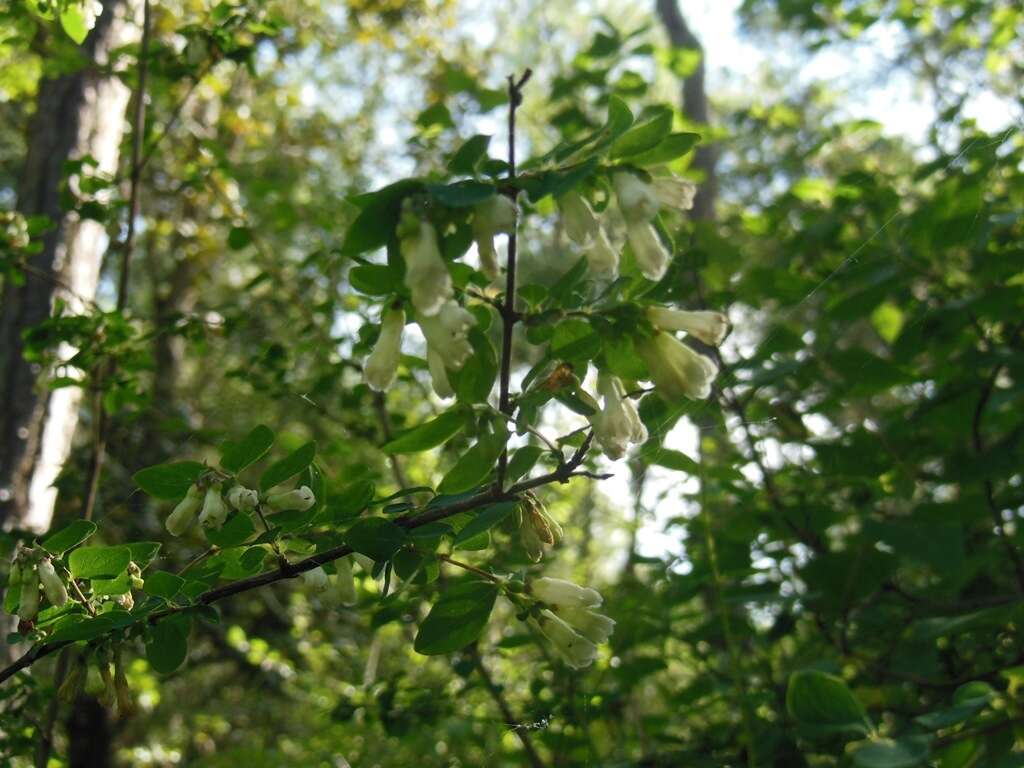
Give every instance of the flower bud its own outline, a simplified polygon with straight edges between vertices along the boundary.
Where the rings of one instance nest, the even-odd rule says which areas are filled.
[[[35,567],[24,566],[22,573],[19,608],[17,612],[18,617],[24,621],[30,622],[34,620],[39,611],[40,598],[38,573]]]
[[[410,291],[413,305],[419,314],[426,316],[432,316],[438,313],[445,301],[453,296],[452,281],[437,244],[437,235],[432,225],[420,219],[412,228],[412,234],[402,238],[400,242],[400,251],[406,262],[405,284]]]
[[[590,588],[585,588],[566,580],[548,577],[542,577],[532,581],[529,587],[530,593],[539,600],[545,603],[558,608],[567,607],[590,608],[601,606],[602,598],[597,591]]]
[[[678,340],[671,333],[659,332],[653,337],[641,340],[636,346],[637,352],[650,371],[650,376],[661,396],[669,400],[677,400],[682,398],[701,399],[708,397],[711,391],[711,385],[718,371],[717,367],[709,358],[696,352]]]
[[[166,527],[169,533],[174,536],[179,536],[188,528],[203,502],[203,494],[199,486],[193,484],[189,488],[185,496],[176,506],[166,521]]]
[[[99,674],[103,683],[103,689],[98,698],[101,704],[108,708],[112,707],[116,704],[117,698],[116,686],[111,673],[109,661],[105,658],[99,661],[98,668]]]
[[[73,703],[82,689],[85,680],[87,669],[85,662],[83,658],[77,657],[71,663],[68,672],[58,690],[57,695],[61,702],[68,704]]]
[[[329,585],[328,576],[322,567],[318,566],[311,570],[300,573],[300,576],[306,586],[317,591],[325,591]]]
[[[596,648],[595,644],[575,631],[571,626],[551,611],[546,609],[541,611],[540,616],[536,619],[530,621],[550,642],[558,654],[568,666],[577,669],[589,666],[596,656]]]
[[[271,512],[278,512],[290,510],[305,511],[313,507],[316,500],[312,490],[307,486],[301,486],[300,488],[267,496],[264,504]]]
[[[627,223],[647,223],[656,216],[660,207],[660,202],[651,184],[647,183],[634,173],[627,171],[616,171],[611,178],[620,209]]]
[[[387,390],[394,382],[400,360],[402,338],[405,322],[405,313],[400,309],[388,309],[383,315],[380,334],[376,345],[366,360],[364,367],[364,376],[367,383],[373,390],[380,392]]]
[[[521,542],[529,558],[534,562],[538,562],[543,556],[543,546],[557,544],[563,537],[563,531],[561,526],[549,513],[543,503],[532,494],[528,493],[521,500],[518,512],[519,529]]]
[[[134,598],[130,591],[114,597],[116,604],[125,611],[131,611],[134,607]]]
[[[667,176],[657,176],[653,178],[652,185],[654,193],[662,207],[667,209],[688,210],[693,208],[697,187],[691,182],[673,175]]]
[[[492,280],[498,276],[497,256],[494,244],[494,236],[499,233],[511,233],[515,228],[517,216],[517,207],[514,201],[507,197],[499,194],[491,197],[477,204],[474,208],[472,224],[473,237],[476,242],[481,264],[481,271]]]
[[[45,558],[38,564],[38,570],[39,580],[48,601],[53,605],[59,607],[65,605],[68,600],[68,594],[63,582],[56,572],[50,558]]]
[[[118,710],[122,717],[127,715],[133,712],[135,708],[134,700],[124,670],[120,655],[120,652],[115,656],[114,667],[114,684],[115,696]]]
[[[255,509],[259,501],[258,492],[240,485],[235,485],[228,491],[227,500],[231,507],[237,510],[245,512]]]
[[[642,274],[647,278],[654,281],[660,280],[666,272],[670,258],[669,253],[662,242],[653,226],[647,222],[633,222],[627,224],[627,238],[633,252],[634,258]]]
[[[723,341],[729,330],[729,323],[727,318],[723,313],[711,311],[686,311],[663,307],[649,307],[646,311],[648,318],[654,326],[665,331],[683,331],[708,345],[716,346]]]
[[[230,511],[221,496],[222,486],[218,482],[207,489],[199,519],[200,525],[205,528],[219,529],[225,521]]]
[[[468,339],[468,332],[475,324],[475,318],[471,313],[460,306],[454,301],[447,301],[435,316],[418,316],[417,319],[428,345],[428,351],[432,350],[440,356],[446,368],[459,371],[474,351]]]
[[[568,237],[579,245],[586,245],[598,238],[601,229],[588,201],[576,192],[570,191],[556,200],[561,212],[562,222]]]
[[[619,261],[619,252],[611,245],[603,228],[598,228],[597,234],[593,240],[587,247],[585,254],[590,271],[597,276],[612,278],[618,275]]]
[[[333,581],[333,595],[341,605],[349,606],[357,604],[357,594],[353,572],[351,556],[346,556],[335,561],[336,574]]]
[[[445,399],[452,397],[454,393],[448,378],[444,360],[441,355],[432,348],[428,347],[426,359],[431,378],[433,388],[438,397]]]
[[[647,431],[640,419],[636,408],[632,401],[624,395],[621,382],[615,377],[602,373],[598,380],[598,387],[604,399],[604,409],[590,417],[596,441],[609,459],[618,460],[624,456],[630,443],[644,443],[647,438]]]

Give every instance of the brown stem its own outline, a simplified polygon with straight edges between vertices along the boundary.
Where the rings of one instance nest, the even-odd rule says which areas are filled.
[[[511,415],[510,388],[511,363],[514,326],[518,319],[515,307],[516,291],[517,241],[517,227],[509,233],[505,297],[500,309],[503,326],[502,348],[499,381],[499,409],[507,415]],[[516,127],[516,111],[522,100],[521,90],[533,73],[527,68],[518,82],[513,75],[508,76],[509,109],[508,114],[508,158],[509,170],[508,181],[510,186],[516,175],[515,135]],[[499,457],[495,487],[500,491],[504,486],[508,460],[508,453],[506,448]],[[510,189],[506,194],[515,202],[515,189]]]

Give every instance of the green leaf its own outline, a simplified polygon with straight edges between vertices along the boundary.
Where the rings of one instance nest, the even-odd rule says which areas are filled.
[[[365,294],[375,296],[387,295],[395,292],[400,288],[402,280],[398,270],[387,264],[361,264],[352,268],[349,273],[349,281],[353,288]]]
[[[42,548],[54,555],[59,555],[86,540],[97,530],[96,524],[86,520],[76,520],[61,530],[48,536],[41,544]]]
[[[227,519],[220,529],[206,528],[204,533],[208,542],[223,549],[239,546],[250,539],[256,531],[255,527],[249,515],[241,512],[236,512]]]
[[[468,337],[474,352],[459,371],[449,371],[449,378],[459,400],[466,403],[482,403],[486,401],[492,389],[498,373],[498,363],[496,353],[487,336],[478,328],[472,328]]]
[[[131,560],[141,569],[145,569],[155,558],[160,549],[161,545],[159,542],[133,542],[126,545],[131,553]]]
[[[870,723],[862,706],[841,678],[815,670],[803,670],[794,673],[790,676],[786,697],[787,710],[794,719],[820,733],[852,732],[867,734],[870,730]]]
[[[588,322],[574,318],[570,318],[560,323],[555,327],[551,342],[551,354],[564,360],[582,363],[593,358],[600,353],[602,346],[601,337],[593,330]]]
[[[448,163],[448,169],[452,174],[461,175],[473,175],[481,159],[486,157],[491,137],[490,135],[477,134],[465,142],[453,155]]]
[[[482,433],[478,442],[468,449],[445,476],[438,487],[438,492],[442,494],[459,494],[474,488],[490,475],[499,456],[507,443],[508,433],[500,423],[494,433]]]
[[[264,456],[272,445],[275,437],[274,432],[264,425],[258,425],[246,435],[241,442],[237,443],[230,442],[226,443],[223,449],[220,463],[222,468],[230,473],[237,474]]]
[[[260,477],[260,490],[264,492],[298,474],[311,464],[316,454],[316,441],[310,441],[299,448],[291,454],[272,465]]]
[[[609,99],[608,116],[604,130],[608,136],[614,139],[626,132],[632,124],[634,119],[632,114],[625,102],[617,96],[611,95]]]
[[[145,580],[143,590],[146,594],[167,600],[173,599],[179,592],[181,588],[185,583],[185,579],[175,574],[165,571],[156,571],[148,576]]]
[[[69,2],[60,14],[60,24],[67,35],[77,44],[82,44],[86,38],[89,31],[80,7],[73,2]]]
[[[865,743],[853,752],[853,763],[861,768],[912,768],[923,764],[929,754],[929,747],[924,739],[908,739],[895,740],[880,739]]]
[[[414,179],[406,179],[366,195],[361,195],[351,200],[363,209],[350,226],[341,249],[341,254],[351,256],[383,247],[393,235],[403,201],[408,196],[422,190],[423,183]]]
[[[453,545],[457,546],[466,542],[479,535],[487,532],[492,528],[505,520],[517,508],[517,503],[513,501],[508,501],[482,508],[460,531],[453,540]]]
[[[126,594],[131,591],[131,582],[129,574],[125,571],[116,577],[111,579],[102,578],[98,579],[91,579],[90,584],[93,595],[101,597],[104,596],[114,596]]]
[[[701,138],[700,134],[687,132],[683,133],[674,133],[667,136],[656,146],[647,151],[628,158],[631,164],[639,166],[645,166],[665,164],[686,154],[698,144]]]
[[[190,461],[179,462],[157,465],[142,469],[133,475],[133,479],[138,486],[147,493],[155,498],[163,500],[176,501],[184,497],[189,487],[198,480],[205,469],[204,465],[198,462]]]
[[[506,474],[510,482],[515,482],[527,474],[533,467],[544,453],[546,450],[536,446],[527,445],[520,448],[512,455],[509,461]]]
[[[671,131],[673,116],[671,110],[664,108],[654,118],[644,123],[632,127],[616,140],[612,146],[610,153],[611,158],[626,158],[651,149],[658,145]]]
[[[465,207],[472,206],[495,195],[496,189],[494,185],[471,180],[466,180],[447,185],[434,184],[428,185],[427,189],[434,198],[439,202],[450,207]]]
[[[176,670],[184,662],[188,652],[188,637],[187,620],[175,617],[158,622],[150,627],[146,639],[146,656],[152,669],[161,674],[168,674]]]
[[[230,249],[236,251],[241,250],[253,242],[253,235],[252,230],[247,227],[243,227],[235,226],[230,229],[227,240],[227,243]]]
[[[69,568],[73,577],[82,579],[105,578],[113,578],[126,570],[131,560],[131,553],[128,547],[124,546],[107,547],[97,546],[95,547],[82,547],[73,551],[69,557]]]
[[[355,551],[366,555],[376,561],[386,560],[392,557],[402,546],[406,542],[407,534],[405,530],[391,521],[380,517],[371,517],[357,521],[345,534],[345,543]]]
[[[54,643],[87,641],[104,635],[113,630],[127,626],[133,623],[133,617],[126,611],[115,609],[92,618],[88,618],[80,614],[74,615],[61,620],[55,627],[48,641]]]
[[[497,586],[489,582],[476,581],[458,584],[448,589],[434,605],[420,627],[413,648],[423,655],[435,655],[454,652],[476,641],[486,625],[493,607],[498,591]]]
[[[670,469],[696,475],[700,473],[700,467],[697,461],[678,450],[663,448],[659,447],[643,454],[650,463]]]
[[[384,445],[382,449],[385,453],[396,454],[412,453],[426,450],[441,444],[445,442],[457,433],[465,425],[465,419],[462,412],[452,408],[429,421],[406,430]]]

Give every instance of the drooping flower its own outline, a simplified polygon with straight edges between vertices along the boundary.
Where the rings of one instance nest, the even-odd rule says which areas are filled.
[[[571,606],[563,606],[556,609],[556,614],[583,636],[595,644],[605,643],[614,631],[615,621],[609,617],[590,609]]]
[[[563,539],[563,530],[559,523],[552,517],[542,502],[531,493],[524,494],[517,512],[517,517],[521,542],[528,556],[533,562],[537,562],[542,558],[544,545],[554,545]]]
[[[325,591],[329,585],[328,576],[322,567],[318,566],[310,570],[301,573],[300,576],[305,584],[310,588],[319,591]]]
[[[665,307],[648,307],[647,315],[652,324],[663,331],[683,331],[708,345],[716,346],[723,341],[729,330],[729,321],[723,313],[712,311],[690,311],[678,310]]]
[[[428,345],[428,352],[431,350],[440,356],[446,368],[459,371],[473,352],[473,348],[468,339],[468,331],[475,323],[474,315],[454,301],[449,299],[434,316],[418,316],[417,319]]]
[[[222,485],[217,483],[207,489],[199,519],[201,527],[218,529],[223,525],[230,511],[221,495]]]
[[[227,494],[227,502],[235,509],[241,511],[249,511],[255,508],[259,501],[258,491],[239,485],[234,485]]]
[[[65,586],[63,582],[56,572],[50,558],[43,558],[38,565],[38,570],[39,580],[48,601],[55,606],[62,606],[66,604],[68,600],[68,594]]]
[[[432,316],[438,313],[445,301],[451,298],[453,294],[452,281],[438,246],[436,233],[432,225],[424,220],[419,220],[414,224],[410,224],[411,234],[403,236],[400,242],[400,250],[406,262],[405,284],[410,291],[413,305],[419,314],[426,316]]]
[[[333,582],[333,595],[341,605],[349,606],[357,604],[357,595],[353,573],[352,556],[345,556],[335,561],[336,575]]]
[[[428,347],[426,359],[431,378],[433,389],[438,396],[444,399],[452,397],[454,393],[447,375],[444,358],[432,348]]]
[[[277,493],[268,495],[264,503],[270,511],[277,512],[290,510],[305,511],[309,509],[314,505],[316,500],[313,491],[307,486],[302,486],[291,491]]]
[[[590,271],[598,276],[612,278],[618,275],[619,259],[619,252],[611,244],[603,228],[599,227],[593,240],[587,247],[585,254]]]
[[[529,588],[530,593],[539,600],[556,608],[567,607],[588,608],[599,607],[603,601],[602,597],[596,590],[578,585],[574,583],[563,579],[548,577],[542,577],[532,581]]]
[[[620,380],[616,377],[602,373],[598,379],[598,389],[604,400],[604,406],[602,410],[590,417],[596,441],[609,459],[618,460],[624,456],[630,443],[644,443],[648,437],[647,432],[631,399],[626,397]]]
[[[405,322],[405,312],[401,309],[393,308],[384,312],[379,337],[375,347],[367,358],[364,367],[364,378],[371,389],[380,392],[386,391],[394,382],[400,359],[402,338]]]
[[[545,636],[558,654],[568,666],[577,669],[589,666],[595,659],[597,650],[596,645],[588,639],[578,633],[566,622],[550,610],[544,609],[537,618],[531,620],[536,628]]]
[[[176,506],[167,519],[165,524],[169,533],[174,536],[179,536],[184,533],[195,517],[203,502],[203,491],[198,485],[194,484],[189,487],[185,496]]]
[[[692,210],[697,189],[695,185],[691,182],[673,175],[666,176],[654,176],[652,183],[654,193],[663,208],[682,210]]]
[[[649,279],[655,281],[660,280],[664,275],[670,260],[670,255],[653,226],[647,221],[627,222],[627,238],[631,247],[638,266],[642,274]]]
[[[588,202],[581,195],[571,190],[557,199],[557,203],[561,212],[562,220],[566,232],[570,239],[581,245],[586,245],[597,238],[602,231],[600,226]]]
[[[638,354],[649,370],[651,379],[663,397],[670,400],[676,400],[685,397],[702,400],[710,395],[712,383],[718,371],[717,366],[709,358],[696,352],[667,332],[658,332],[652,337],[640,340],[636,346]]]
[[[619,207],[627,223],[647,223],[657,215],[660,207],[660,202],[653,186],[632,172],[626,171],[618,171],[612,174],[612,181]]]
[[[25,621],[32,621],[39,612],[40,596],[40,585],[38,573],[35,567],[26,566],[22,568],[20,598],[17,614],[19,618]]]
[[[115,696],[119,713],[123,716],[127,715],[134,711],[135,707],[134,700],[126,676],[120,650],[115,653],[114,662],[114,678]]]
[[[351,556],[368,575],[372,575],[376,565],[374,560],[368,556],[359,552],[355,552]]]
[[[515,230],[517,215],[517,207],[515,202],[505,195],[497,194],[477,204],[474,208],[472,223],[472,230],[480,258],[481,269],[487,277],[493,280],[498,276],[497,256],[494,244],[494,236],[500,233],[509,234]]]

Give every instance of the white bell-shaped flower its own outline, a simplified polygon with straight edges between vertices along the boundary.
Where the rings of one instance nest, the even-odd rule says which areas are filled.
[[[586,245],[597,238],[601,228],[588,202],[580,195],[572,190],[556,199],[561,213],[562,223],[569,238],[580,245]]]
[[[406,262],[405,283],[410,292],[413,305],[419,314],[426,316],[432,316],[438,313],[445,301],[451,298],[453,294],[452,281],[438,245],[436,232],[431,224],[424,220],[420,220],[411,227],[412,233],[402,237],[400,244],[400,251]]]
[[[627,222],[627,238],[633,251],[634,257],[642,274],[649,279],[655,281],[660,280],[666,272],[670,259],[670,255],[662,242],[655,229],[649,222]]]
[[[612,176],[612,181],[619,207],[627,223],[643,223],[648,222],[656,216],[660,208],[660,202],[652,184],[645,181],[635,174],[628,171],[616,171]]]
[[[428,350],[432,350],[441,357],[446,368],[459,371],[474,351],[468,339],[468,332],[475,323],[475,317],[453,300],[448,300],[434,316],[418,316],[417,319],[428,345]]]
[[[428,347],[427,354],[427,363],[431,378],[433,388],[438,397],[445,399],[452,397],[454,393],[448,377],[443,357],[431,347]]]
[[[595,644],[605,643],[614,631],[615,621],[604,615],[589,609],[570,606],[557,608],[557,615],[570,625],[580,634]]]
[[[565,606],[571,607],[588,608],[599,607],[602,603],[602,596],[594,589],[583,587],[563,579],[548,577],[542,577],[532,581],[529,589],[531,594],[539,600],[557,608]]]
[[[185,497],[178,503],[166,520],[165,524],[169,533],[174,536],[179,536],[184,533],[195,517],[203,503],[203,490],[197,485],[193,484],[189,487]]]
[[[227,495],[227,500],[231,507],[240,511],[249,511],[255,508],[259,501],[258,491],[239,485],[235,485],[229,491]]]
[[[640,419],[636,408],[632,400],[626,397],[621,383],[618,378],[602,373],[598,380],[598,390],[603,397],[604,405],[601,411],[591,417],[595,439],[608,458],[617,460],[623,457],[631,443],[639,444],[645,442],[648,436],[647,431]]]
[[[663,331],[682,331],[711,346],[716,346],[723,341],[729,330],[728,318],[723,313],[712,311],[689,311],[673,309],[665,307],[648,307],[647,315],[652,324]]]
[[[692,209],[697,190],[696,185],[689,181],[673,175],[654,177],[652,181],[653,192],[664,209],[687,210]]]
[[[378,341],[371,353],[367,358],[364,367],[364,378],[371,389],[380,392],[386,391],[394,382],[400,360],[402,338],[405,322],[405,312],[399,308],[393,308],[384,312]]]
[[[322,567],[318,566],[310,570],[301,573],[300,576],[306,586],[317,591],[323,591],[327,589],[329,585],[329,580],[327,575]]]
[[[497,194],[477,204],[474,208],[472,223],[472,231],[480,259],[481,271],[493,281],[498,275],[497,253],[494,244],[494,237],[498,234],[509,234],[514,231],[517,219],[517,207],[515,202],[505,195]]]
[[[351,556],[345,556],[335,561],[336,575],[333,581],[333,594],[339,604],[347,606],[355,605],[357,601],[357,595],[353,571]]]
[[[613,279],[618,275],[619,261],[619,252],[611,244],[603,228],[598,227],[596,235],[586,248],[585,254],[590,271],[596,276]]]
[[[264,504],[271,512],[278,512],[291,510],[306,511],[314,505],[316,500],[313,491],[306,485],[290,491],[267,495]]]
[[[644,339],[637,344],[637,352],[648,368],[651,379],[663,397],[670,400],[677,400],[682,398],[703,399],[709,396],[712,383],[719,370],[713,361],[684,344],[668,332],[658,332],[653,337]]]
[[[578,633],[566,622],[550,610],[545,609],[540,612],[540,616],[533,621],[535,626],[547,639],[558,654],[568,666],[577,669],[584,668],[592,664],[596,656],[597,649],[595,644],[585,637]]]
[[[38,564],[38,576],[44,592],[48,601],[55,606],[63,606],[68,600],[68,594],[65,585],[61,579],[57,574],[53,565],[49,558],[45,558]]]
[[[228,506],[224,501],[221,495],[221,486],[218,482],[207,489],[199,519],[200,525],[205,528],[212,528],[219,529],[225,521],[230,511]]]

